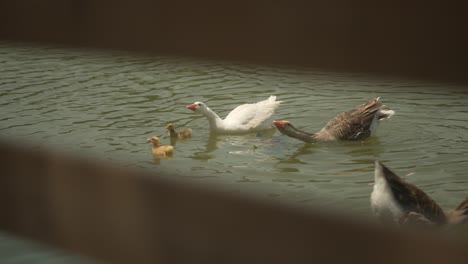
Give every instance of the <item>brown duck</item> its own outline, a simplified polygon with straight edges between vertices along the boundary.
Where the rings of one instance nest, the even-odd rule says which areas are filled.
[[[275,121],[273,123],[281,133],[286,135],[303,141],[309,143],[320,141],[347,140],[362,140],[374,134],[380,120],[389,118],[395,113],[393,110],[383,109],[384,106],[378,97],[356,107],[356,108],[339,114],[332,119],[319,131],[315,133],[310,133],[296,128],[289,122],[285,120]]]
[[[173,154],[174,147],[170,145],[160,145],[160,140],[158,137],[154,136],[152,137],[147,139],[147,142],[151,142],[153,144],[152,151],[153,155],[160,156],[168,156]]]
[[[176,131],[174,125],[170,123],[166,125],[166,128],[169,132],[171,138],[175,138],[179,139],[188,138],[192,136],[192,129],[188,128],[183,130]]]

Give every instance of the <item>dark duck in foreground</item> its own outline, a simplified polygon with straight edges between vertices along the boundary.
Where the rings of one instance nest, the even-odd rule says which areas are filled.
[[[392,110],[382,108],[384,107],[379,97],[370,100],[364,104],[360,105],[354,109],[340,113],[332,119],[319,131],[315,133],[306,132],[296,128],[290,122],[283,120],[273,122],[274,124],[281,133],[286,135],[303,141],[309,143],[320,141],[347,140],[361,140],[367,138],[375,133],[379,120],[390,118],[395,112]]]
[[[424,192],[412,184],[405,181],[385,166],[380,161],[375,161],[374,184],[370,199],[373,212],[375,216],[384,222],[402,226],[407,225],[425,225],[438,226],[448,224],[458,224],[466,222],[468,217],[468,198],[462,201],[455,209],[447,211],[443,211],[439,205]]]

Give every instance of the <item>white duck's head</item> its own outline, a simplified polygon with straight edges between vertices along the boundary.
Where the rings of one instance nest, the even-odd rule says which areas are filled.
[[[186,108],[191,110],[196,113],[203,113],[207,111],[207,106],[202,102],[196,102],[192,104],[186,106]]]

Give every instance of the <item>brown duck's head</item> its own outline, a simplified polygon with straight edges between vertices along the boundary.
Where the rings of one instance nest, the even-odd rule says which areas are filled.
[[[282,129],[288,126],[292,126],[291,125],[289,122],[289,121],[284,120],[280,120],[278,121],[273,121],[273,123],[278,129]]]
[[[152,137],[147,139],[147,143],[148,142],[154,143],[152,144],[156,146],[159,145],[160,141],[159,137],[155,136]]]
[[[174,125],[171,123],[170,123],[166,125],[166,129],[169,130],[174,130]]]
[[[289,121],[283,120],[275,120],[277,121],[273,121],[273,123],[280,132],[289,133],[287,132],[291,133],[296,130],[297,130]]]

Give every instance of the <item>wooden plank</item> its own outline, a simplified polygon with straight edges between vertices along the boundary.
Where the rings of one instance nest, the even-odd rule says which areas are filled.
[[[0,6],[0,38],[25,41],[32,41],[129,50],[162,54],[173,54],[262,63],[270,63],[316,67],[324,70],[359,71],[431,79],[435,80],[468,82],[468,76],[465,70],[468,66],[468,52],[466,3],[458,1],[439,2],[433,1],[416,2],[388,1],[376,3],[372,1],[304,1],[294,0],[269,2],[240,0],[232,1],[200,0],[196,1],[104,0],[44,0],[40,1],[1,1]]]
[[[2,210],[0,228],[12,233],[40,241],[77,253],[114,263],[341,263],[351,261],[363,263],[373,263],[377,260],[381,263],[464,263],[468,256],[466,241],[452,241],[432,233],[404,233],[400,231],[382,229],[343,213],[319,211],[301,211],[276,204],[245,197],[239,197],[198,186],[183,185],[155,175],[120,168],[90,160],[69,157],[60,153],[43,151],[33,152],[0,141],[0,206]]]

